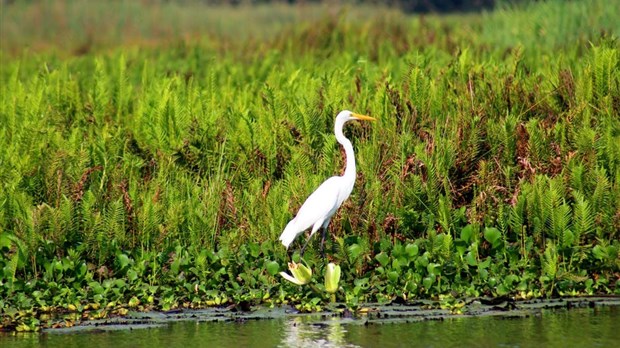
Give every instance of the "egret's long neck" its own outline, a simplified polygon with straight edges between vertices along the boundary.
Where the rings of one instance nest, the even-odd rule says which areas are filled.
[[[356,166],[354,153],[352,143],[344,136],[343,131],[344,121],[337,120],[335,127],[335,135],[337,140],[343,147],[345,151],[346,157],[346,168],[343,177],[348,177],[353,178],[354,182],[356,175]]]

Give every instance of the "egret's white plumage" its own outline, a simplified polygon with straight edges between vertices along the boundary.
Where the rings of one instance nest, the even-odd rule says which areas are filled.
[[[335,135],[338,142],[343,146],[346,156],[346,166],[345,173],[341,176],[334,176],[328,179],[319,186],[306,200],[295,217],[287,225],[279,239],[287,249],[294,240],[307,229],[312,226],[311,234],[309,240],[313,236],[315,232],[321,228],[326,229],[332,217],[344,201],[348,198],[352,191],[356,176],[356,169],[354,153],[352,144],[344,135],[342,131],[344,125],[347,121],[354,120],[374,120],[374,118],[367,116],[353,113],[350,111],[346,110],[339,113],[336,118],[335,125]]]

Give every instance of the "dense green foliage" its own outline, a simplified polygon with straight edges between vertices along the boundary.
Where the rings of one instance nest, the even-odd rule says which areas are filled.
[[[551,2],[515,11],[506,9],[478,16],[421,18],[379,13],[363,24],[344,14],[298,25],[271,37],[228,43],[225,38],[178,42],[150,48],[138,46],[71,57],[43,53],[14,56],[2,51],[0,127],[0,326],[36,329],[43,312],[61,308],[100,317],[114,310],[187,307],[235,303],[293,303],[308,311],[329,301],[321,291],[324,260],[310,247],[304,258],[318,276],[312,287],[299,288],[278,278],[290,257],[276,239],[305,199],[322,181],[343,169],[344,161],[333,135],[333,118],[343,108],[377,117],[378,123],[346,125],[356,150],[359,174],[353,194],[330,223],[329,258],[342,266],[341,290],[336,297],[355,309],[360,302],[443,296],[517,295],[522,297],[619,292],[620,261],[620,58],[617,21],[593,18],[579,12],[580,3]],[[564,32],[556,28],[558,12],[571,15]],[[608,2],[592,1],[591,17],[600,15]]]

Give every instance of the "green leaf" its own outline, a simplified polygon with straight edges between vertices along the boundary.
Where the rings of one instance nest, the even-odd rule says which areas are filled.
[[[419,248],[417,244],[407,244],[405,248],[405,250],[408,256],[409,260],[410,261],[411,261],[417,256],[419,252]]]
[[[605,248],[604,248],[599,245],[597,245],[593,247],[592,252],[593,256],[597,259],[599,260],[603,260],[607,258],[607,254]]]
[[[477,261],[475,257],[471,251],[466,254],[465,259],[468,265],[472,266],[476,266],[477,265]]]
[[[128,270],[126,275],[128,280],[133,282],[134,281],[138,278],[137,272],[135,270],[131,269],[129,270]]]
[[[354,262],[360,255],[362,251],[362,249],[360,245],[358,244],[353,244],[348,247],[348,252],[349,260],[350,262]]]
[[[392,269],[397,270],[395,271],[400,271],[400,268],[401,266],[399,261],[400,260],[395,258],[395,259],[392,260]]]
[[[460,238],[468,244],[471,243],[474,229],[472,225],[470,223],[461,230],[461,234]]]
[[[509,289],[508,289],[502,284],[501,284],[495,289],[497,289],[497,293],[500,297],[501,296],[505,295],[509,293]]]
[[[375,256],[375,259],[380,263],[382,267],[384,267],[389,263],[389,259],[388,255],[384,252],[381,252]]]
[[[497,248],[501,243],[501,232],[496,228],[485,228],[484,232],[484,236],[485,240],[489,242],[492,246],[493,248]]]
[[[440,265],[436,263],[430,263],[427,265],[427,269],[428,273],[435,276],[440,275],[441,271],[441,265]]]
[[[274,261],[267,261],[265,267],[270,275],[274,276],[277,274],[278,274],[280,267],[279,268],[279,263]]]
[[[98,282],[94,281],[88,284],[91,289],[92,289],[93,293],[97,294],[101,294],[105,292],[105,291],[104,287]]]
[[[123,269],[129,265],[130,264],[130,260],[128,256],[125,254],[118,254],[117,256],[117,260],[120,268]]]
[[[395,271],[390,271],[386,273],[389,281],[393,283],[395,283],[397,282],[399,277],[399,273]]]
[[[114,285],[118,288],[125,288],[126,286],[126,282],[122,279],[117,279],[114,281]]]
[[[606,253],[608,257],[610,260],[614,260],[618,258],[619,251],[618,251],[617,247],[613,245],[609,245],[606,249]]]
[[[513,274],[509,274],[511,275],[506,276],[505,280],[505,284],[512,286],[513,284],[519,280],[519,277]]]
[[[428,263],[429,265],[429,260],[427,254],[428,253],[426,253],[421,256],[418,257],[416,261],[417,264],[422,267],[427,267]]]
[[[487,257],[485,260],[479,263],[478,262],[478,267],[482,269],[485,269],[489,267],[491,263],[491,257]]]
[[[431,287],[435,280],[434,276],[430,277],[427,277],[423,278],[423,284],[424,288],[428,290]]]
[[[259,244],[255,243],[249,243],[248,246],[249,246],[250,254],[252,257],[257,258],[260,254],[261,249]]]

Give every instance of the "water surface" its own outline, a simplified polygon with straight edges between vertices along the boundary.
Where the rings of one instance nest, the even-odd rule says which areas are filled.
[[[106,330],[76,331],[67,332],[54,330],[41,334],[0,336],[0,346],[7,347],[123,347],[165,348],[178,347],[373,347],[458,347],[466,346],[493,347],[620,347],[620,306],[608,307],[582,308],[567,310],[542,310],[535,314],[520,318],[480,317],[464,317],[441,320],[431,320],[411,322],[372,321],[306,316],[284,317],[279,319],[220,322],[178,321],[166,325],[143,328]]]

